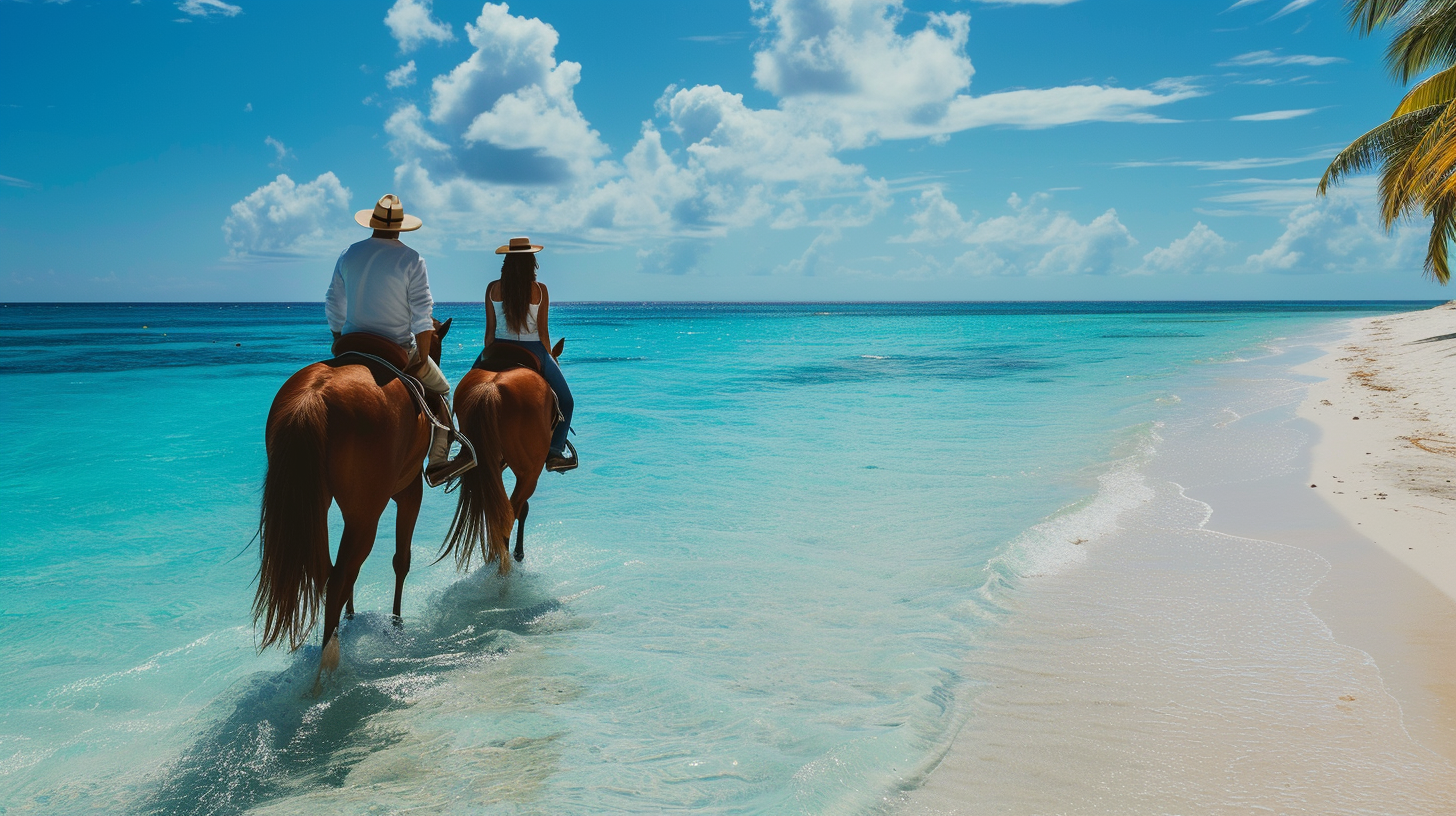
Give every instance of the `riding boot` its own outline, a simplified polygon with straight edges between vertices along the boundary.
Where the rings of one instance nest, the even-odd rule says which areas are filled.
[[[435,487],[459,476],[474,467],[476,463],[473,456],[465,450],[453,460],[449,459],[449,451],[454,431],[434,425],[425,476],[428,486]],[[454,424],[445,396],[430,394],[436,398],[432,407],[441,423],[453,428]]]

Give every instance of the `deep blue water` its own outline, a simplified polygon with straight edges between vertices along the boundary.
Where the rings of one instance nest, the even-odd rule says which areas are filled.
[[[12,304],[0,307],[0,502],[0,683],[0,811],[205,813],[392,810],[412,807],[463,812],[861,812],[919,776],[954,730],[977,678],[963,675],[966,656],[1002,615],[996,588],[1017,582],[1007,549],[1040,520],[1096,492],[1099,478],[1168,411],[1169,396],[1220,366],[1341,318],[1425,308],[1429,303],[555,304],[551,327],[568,341],[562,364],[576,396],[580,471],[546,477],[532,504],[525,564],[507,579],[430,564],[453,509],[452,498],[432,491],[420,519],[401,630],[389,626],[391,520],[358,585],[359,615],[344,629],[345,666],[319,699],[307,697],[318,649],[257,655],[250,618],[264,418],[275,390],[295,370],[328,354],[320,304]],[[441,368],[457,381],[482,346],[480,304],[438,304],[437,318],[454,317]]]

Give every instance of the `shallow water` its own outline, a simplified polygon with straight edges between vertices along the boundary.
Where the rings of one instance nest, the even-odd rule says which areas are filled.
[[[1321,354],[1309,335],[1278,341],[1261,356],[1188,376],[1139,448],[1103,475],[1097,495],[1032,528],[1007,555],[1015,579],[996,588],[1005,615],[978,639],[966,672],[977,679],[962,731],[926,784],[894,799],[902,816],[961,813],[1198,814],[1446,814],[1456,798],[1456,767],[1409,735],[1402,710],[1368,654],[1340,643],[1307,602],[1332,565],[1311,549],[1220,532],[1215,520],[1242,512],[1239,506],[1215,508],[1190,496],[1218,485],[1250,484],[1290,504],[1303,484],[1312,427],[1294,416],[1309,383],[1290,368]],[[1278,530],[1288,519],[1263,518],[1263,530]],[[1040,555],[1035,561],[1015,557],[1022,549]]]
[[[1416,304],[565,305],[557,305],[552,326],[568,340],[562,364],[576,396],[581,470],[545,479],[532,505],[524,565],[503,581],[490,570],[462,577],[446,564],[429,566],[454,504],[432,491],[420,519],[401,628],[389,625],[391,536],[382,535],[356,591],[360,614],[343,629],[344,665],[319,698],[308,697],[318,649],[256,655],[249,613],[264,415],[275,390],[292,371],[326,354],[327,334],[318,305],[4,306],[0,315],[5,530],[0,531],[0,675],[10,692],[0,703],[0,809],[17,812],[276,813],[426,810],[499,813],[714,812],[854,813],[879,808],[938,762],[955,731],[976,718],[975,700],[997,672],[1055,642],[1028,601],[1038,577],[1091,575],[1079,538],[1109,537],[1149,502],[1176,507],[1154,463],[1206,455],[1194,445],[1159,449],[1178,423],[1221,400],[1220,373],[1339,318],[1416,308]],[[480,349],[479,305],[440,305],[438,317],[455,317],[442,368],[457,380]],[[1307,677],[1309,632],[1290,630],[1299,647],[1270,654],[1291,677]],[[1274,430],[1243,446],[1278,460]],[[1169,625],[1198,618],[1187,605],[1168,612]],[[1276,570],[1297,584],[1307,567],[1293,562]],[[1261,626],[1282,621],[1276,603]]]

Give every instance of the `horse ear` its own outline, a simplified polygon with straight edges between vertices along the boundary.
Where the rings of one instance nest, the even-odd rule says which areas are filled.
[[[443,338],[449,331],[453,318],[453,317],[443,322],[438,324],[437,335],[438,337]]]
[[[565,341],[564,337],[559,339],[552,349],[552,354],[553,358],[559,358],[563,350]]]

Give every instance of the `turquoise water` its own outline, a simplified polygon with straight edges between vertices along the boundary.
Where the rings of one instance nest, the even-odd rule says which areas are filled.
[[[432,491],[420,517],[401,630],[389,625],[392,534],[382,536],[356,590],[360,614],[343,629],[344,665],[319,698],[308,697],[318,649],[256,654],[250,617],[264,417],[273,393],[292,371],[327,354],[320,305],[9,305],[0,310],[1,454],[0,681],[0,811],[72,813],[392,812],[413,807],[452,812],[559,813],[694,811],[724,813],[850,813],[873,809],[932,767],[963,720],[979,678],[966,674],[967,657],[1011,611],[998,594],[1038,563],[1029,528],[1087,497],[1169,411],[1176,393],[1197,393],[1221,367],[1340,318],[1420,308],[1428,304],[1311,304],[556,305],[552,327],[568,341],[562,364],[576,397],[581,470],[545,478],[532,503],[524,565],[506,579],[429,564],[448,523],[453,498]],[[455,318],[441,368],[455,381],[479,351],[483,317],[478,304],[440,304],[436,316]]]

